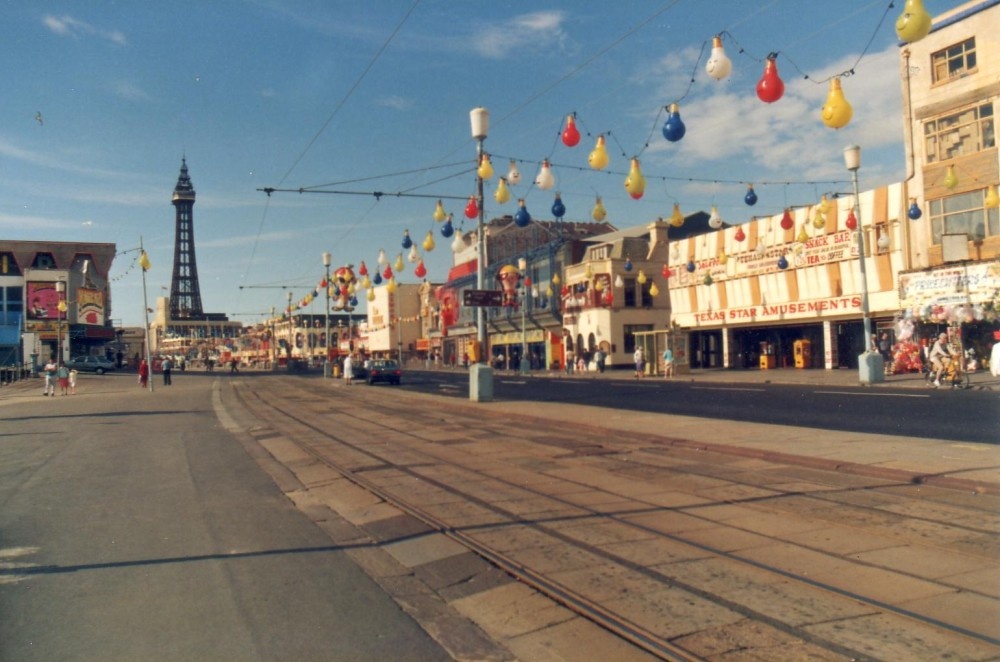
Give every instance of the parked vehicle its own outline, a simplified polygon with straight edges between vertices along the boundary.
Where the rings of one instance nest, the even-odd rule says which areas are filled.
[[[74,369],[80,372],[93,372],[99,375],[115,370],[116,365],[114,361],[101,356],[83,356],[70,359],[65,362],[67,368],[71,370]]]
[[[367,383],[370,385],[379,382],[386,382],[396,385],[400,385],[402,374],[402,370],[398,362],[394,360],[384,359],[373,360],[367,372]]]

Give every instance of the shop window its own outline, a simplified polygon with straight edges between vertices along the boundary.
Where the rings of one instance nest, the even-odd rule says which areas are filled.
[[[993,106],[992,102],[988,102],[929,120],[924,123],[924,130],[926,161],[929,164],[979,152],[996,146]]]
[[[640,285],[641,291],[641,306],[644,308],[651,308],[653,305],[653,298],[650,290],[654,281],[648,279],[647,282]]]
[[[931,55],[932,73],[932,82],[936,84],[964,76],[974,72],[977,65],[975,38],[971,38],[960,43],[948,47]]]
[[[970,240],[1000,236],[1000,215],[997,208],[989,209],[985,208],[985,190],[978,190],[953,196],[928,201],[932,233],[932,243],[939,246],[942,242],[942,235],[965,234]]]
[[[624,297],[623,305],[627,308],[635,308],[637,305],[636,279],[624,279],[623,293]]]
[[[653,331],[653,325],[647,324],[639,324],[637,325],[624,325],[623,330],[624,336],[623,340],[624,348],[624,352],[630,355],[636,350],[636,340],[635,333]]]

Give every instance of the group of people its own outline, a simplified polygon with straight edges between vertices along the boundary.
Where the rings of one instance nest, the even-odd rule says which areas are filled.
[[[45,380],[43,396],[56,396],[56,386],[58,385],[61,395],[76,394],[77,373],[76,369],[69,370],[63,361],[57,364],[55,360],[50,359],[43,368]]]
[[[671,348],[666,347],[661,356],[661,362],[664,379],[668,379],[674,376],[675,359]],[[646,357],[644,348],[641,346],[637,346],[633,355],[636,379],[640,379],[645,376],[646,366]]]

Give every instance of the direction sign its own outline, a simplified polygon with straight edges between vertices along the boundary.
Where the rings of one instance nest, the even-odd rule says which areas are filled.
[[[503,293],[498,290],[465,290],[463,293],[463,304],[467,306],[478,307],[498,307],[502,306],[503,300]]]

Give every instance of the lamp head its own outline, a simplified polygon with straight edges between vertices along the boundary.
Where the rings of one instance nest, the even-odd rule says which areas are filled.
[[[323,264],[326,268],[331,266],[332,257],[330,252],[323,252],[322,255]]]
[[[486,108],[478,107],[470,111],[470,120],[472,137],[477,140],[483,140],[488,136],[489,128],[489,112]]]
[[[56,291],[61,294],[65,292],[66,290],[66,284],[65,282],[60,280],[55,282]]]
[[[846,169],[853,172],[857,171],[861,165],[861,148],[857,145],[850,145],[844,149],[844,157]]]

